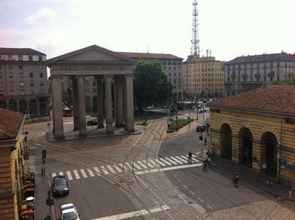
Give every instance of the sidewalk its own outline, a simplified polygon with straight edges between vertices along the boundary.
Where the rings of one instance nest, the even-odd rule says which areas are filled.
[[[223,175],[230,179],[231,179],[236,172],[240,177],[240,184],[250,188],[255,191],[259,191],[271,195],[277,199],[284,200],[295,201],[295,197],[293,194],[293,198],[288,198],[288,194],[290,187],[285,185],[274,182],[271,184],[266,183],[270,180],[266,175],[262,174],[258,174],[249,168],[246,167],[229,160],[223,159],[215,156],[212,160],[213,165],[209,167],[210,169]]]

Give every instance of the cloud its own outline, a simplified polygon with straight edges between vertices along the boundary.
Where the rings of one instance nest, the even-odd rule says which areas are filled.
[[[56,12],[52,9],[50,8],[40,8],[36,13],[29,16],[25,18],[25,22],[28,24],[33,25],[38,24],[42,24],[50,22],[54,20],[56,16]]]

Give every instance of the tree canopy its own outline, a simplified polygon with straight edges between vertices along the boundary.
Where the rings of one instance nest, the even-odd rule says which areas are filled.
[[[172,95],[172,86],[167,80],[167,78],[163,71],[160,63],[151,63],[141,62],[137,64],[135,71],[135,101],[139,111],[143,113],[143,108],[148,106],[155,105],[163,105],[168,104]]]

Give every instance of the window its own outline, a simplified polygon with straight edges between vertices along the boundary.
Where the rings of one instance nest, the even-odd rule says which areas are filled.
[[[44,85],[44,83],[40,83],[40,87],[43,87]]]
[[[32,58],[33,61],[39,61],[39,56],[37,55],[33,55]]]
[[[22,58],[23,61],[29,61],[29,56],[27,55],[23,55]]]
[[[40,76],[40,78],[43,78],[43,73],[41,71]]]
[[[30,83],[30,86],[33,87],[34,87],[34,83]]]
[[[21,65],[17,66],[20,68],[18,69],[23,69],[23,66]]]
[[[9,78],[12,79],[13,77],[13,75],[9,75]]]
[[[31,71],[30,76],[30,78],[33,78],[33,73]]]

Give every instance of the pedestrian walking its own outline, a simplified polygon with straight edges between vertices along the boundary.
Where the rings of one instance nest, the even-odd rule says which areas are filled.
[[[42,166],[41,171],[41,176],[44,177],[45,177],[45,166]]]
[[[204,145],[207,145],[207,138],[205,136],[204,141]]]
[[[192,162],[192,152],[189,152],[188,155],[188,163],[191,164]]]
[[[238,174],[235,174],[233,177],[233,183],[236,188],[238,188],[239,184],[239,182],[240,178]]]

